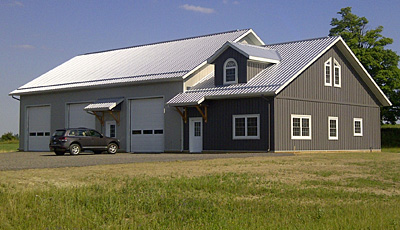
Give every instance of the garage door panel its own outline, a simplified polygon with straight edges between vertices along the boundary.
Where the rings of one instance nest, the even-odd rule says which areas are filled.
[[[164,152],[164,102],[163,98],[155,98],[153,99],[140,99],[131,101],[131,152]]]
[[[49,149],[48,147],[50,135],[50,121],[51,117],[50,110],[50,106],[40,106],[36,107],[30,107],[27,109],[28,119],[28,126],[27,130],[28,136],[28,151],[48,151]]]

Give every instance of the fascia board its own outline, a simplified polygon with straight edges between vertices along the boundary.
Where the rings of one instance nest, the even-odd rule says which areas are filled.
[[[215,52],[212,56],[207,59],[207,63],[211,63],[217,59],[220,54],[224,52],[224,51],[230,47],[237,51],[248,58],[249,55],[243,51],[238,48],[234,46],[229,42],[226,42],[222,47]]]
[[[203,66],[207,64],[207,60],[205,61],[190,71],[183,76],[182,79],[186,79],[188,77],[196,71],[203,67]]]
[[[384,100],[380,100],[383,106],[392,106],[392,104],[385,94],[383,92],[380,87],[379,87],[371,76],[368,72],[355,55],[352,51],[344,41],[340,36],[339,39],[341,42],[341,43],[345,48],[352,58],[356,63],[359,68],[360,68],[362,72],[361,77],[364,76],[362,75],[366,76],[369,81],[370,82],[366,82],[370,87],[371,90],[374,91],[374,87],[375,88],[383,99]],[[372,83],[372,88],[371,86]]]
[[[280,87],[275,91],[275,94],[279,94],[282,90],[294,80],[305,70],[310,66],[319,58],[327,51],[332,47],[339,41],[340,37],[337,38],[337,39],[328,46],[322,51],[313,59],[306,65],[300,70],[295,74],[287,81]]]
[[[248,97],[263,96],[273,96],[275,95],[274,92],[259,92],[255,93],[239,94],[222,95],[218,95],[204,96],[204,100],[202,101],[209,99],[219,99],[236,98],[244,98]]]
[[[248,30],[248,31],[236,39],[235,38],[234,42],[238,42],[239,41],[245,37],[249,34],[250,34],[250,33],[254,35],[254,37],[262,44],[260,45],[265,45],[265,44],[257,34],[251,29]]]
[[[249,56],[248,59],[254,61],[259,62],[272,63],[276,64],[280,63],[280,60],[271,59],[259,57],[253,56]]]

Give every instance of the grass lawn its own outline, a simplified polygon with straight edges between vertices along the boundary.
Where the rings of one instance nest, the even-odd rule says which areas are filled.
[[[290,157],[260,157],[241,159],[223,159],[183,162],[146,163],[70,168],[24,170],[18,171],[0,171],[0,229],[282,229],[400,229],[400,153],[392,148],[393,152],[371,153],[339,153],[303,154]]]
[[[7,152],[14,152],[18,151],[19,143],[19,141],[18,140],[15,140],[11,141],[4,141],[0,142],[0,153]]]

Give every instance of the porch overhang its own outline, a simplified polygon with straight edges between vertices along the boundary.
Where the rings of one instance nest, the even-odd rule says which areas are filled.
[[[117,123],[118,126],[120,123],[120,112],[121,108],[120,105],[124,100],[124,98],[120,97],[122,98],[109,98],[99,99],[93,103],[85,107],[84,110],[88,113],[93,115],[100,121],[101,125],[104,125],[105,119],[105,114],[109,113]]]

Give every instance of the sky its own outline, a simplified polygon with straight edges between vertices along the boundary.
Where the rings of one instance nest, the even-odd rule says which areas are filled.
[[[400,55],[400,1],[396,0],[381,1],[371,0],[303,0],[286,1],[282,0],[214,0],[210,1],[180,0],[173,1],[149,0],[145,1],[129,0],[60,0],[56,1],[40,0],[0,0],[0,135],[8,132],[19,133],[19,101],[7,96],[10,92],[77,55],[92,52],[132,46],[240,29],[252,28],[263,41],[268,44],[327,36],[331,27],[330,23],[332,19],[341,17],[336,13],[342,8],[350,6],[353,14],[366,17],[369,21],[369,29],[373,29],[380,25],[384,27],[383,36],[393,38],[394,42],[389,47]]]

